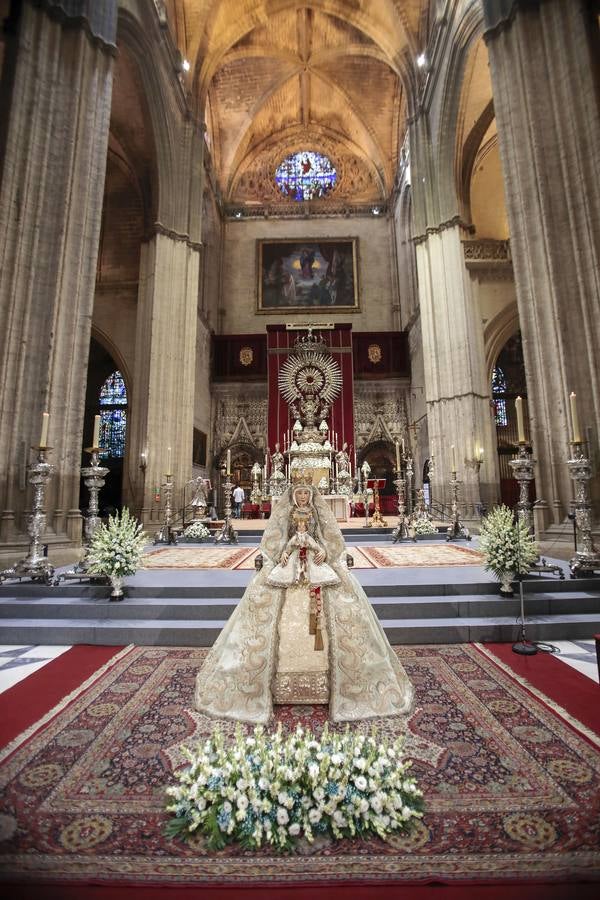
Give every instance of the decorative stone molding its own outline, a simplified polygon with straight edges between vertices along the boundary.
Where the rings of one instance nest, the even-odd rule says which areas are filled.
[[[414,236],[412,239],[415,244],[424,243],[431,234],[438,234],[446,230],[457,226],[469,233],[473,233],[474,227],[472,224],[468,223],[459,215],[455,215],[450,219],[441,223],[437,226],[433,226],[427,227],[425,233]]]
[[[173,240],[186,243],[186,245],[192,249],[199,251],[203,246],[202,242],[192,241],[188,234],[183,234],[168,228],[159,222],[155,222],[145,236],[145,240],[148,240],[156,234],[160,234]]]
[[[396,441],[408,435],[407,405],[408,388],[399,384],[387,384],[379,382],[374,384],[355,382],[354,389],[354,413],[356,449],[359,450],[376,440]]]
[[[301,202],[283,202],[271,205],[245,205],[227,204],[224,208],[224,216],[230,220],[241,220],[271,218],[345,218],[371,216],[375,215],[382,219],[387,216],[389,209],[386,203],[352,204],[343,202],[335,203],[325,200]],[[377,214],[373,212],[374,208],[378,210]]]
[[[479,239],[481,240],[463,240],[463,248],[464,256],[467,261],[473,260],[480,261],[510,261],[510,242],[506,240]]]
[[[117,54],[116,40],[118,5],[117,0],[71,0],[67,4],[66,0],[31,0],[32,4],[45,10],[49,17],[58,22],[65,27],[78,27],[83,29],[92,43],[101,50],[113,56]]]
[[[229,383],[225,385],[213,384],[214,453],[217,457],[222,449],[238,442],[250,443],[263,452],[266,448],[268,409],[267,389],[265,384],[245,384]]]

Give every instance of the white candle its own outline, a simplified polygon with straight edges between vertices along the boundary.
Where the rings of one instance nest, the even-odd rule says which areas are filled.
[[[404,457],[405,451],[405,443],[404,438],[402,438],[401,443],[402,449],[402,453]]]
[[[168,447],[167,452],[167,460],[166,473],[164,473],[168,475],[172,474],[171,471],[171,447]]]
[[[518,439],[519,443],[526,443],[524,428],[523,410],[522,407],[523,402],[521,397],[518,395],[515,401],[515,405],[517,417],[517,421]]]
[[[45,448],[47,445],[48,434],[49,420],[49,413],[43,412],[42,418],[41,433],[39,444],[39,448]]]
[[[226,474],[229,475],[231,474],[231,450],[229,449],[227,450],[226,459]]]
[[[571,419],[572,429],[572,443],[581,443],[580,424],[579,426],[578,412],[575,393],[571,391],[570,398]]]
[[[399,473],[400,469],[400,459],[399,444],[396,440],[395,446],[396,456],[396,469]]]
[[[455,445],[451,445],[452,468],[453,473],[454,471],[455,473],[457,468],[456,464],[456,460]]]
[[[100,428],[101,416],[97,414],[94,418],[94,425],[92,445],[95,448],[100,446],[99,442],[100,440]]]

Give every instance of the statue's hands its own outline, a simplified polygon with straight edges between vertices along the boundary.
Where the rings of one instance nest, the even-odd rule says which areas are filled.
[[[283,567],[284,566],[286,565],[289,559],[289,554],[284,550],[281,555],[280,559],[280,563]]]
[[[326,556],[325,552],[321,549],[319,549],[315,554],[315,562],[320,565],[320,564],[324,562]]]

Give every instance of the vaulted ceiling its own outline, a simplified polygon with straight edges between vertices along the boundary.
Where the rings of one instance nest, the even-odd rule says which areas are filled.
[[[298,150],[317,150],[331,157],[338,171],[338,184],[325,202],[336,200],[368,201],[386,199],[393,185],[407,111],[406,92],[416,56],[424,46],[430,0],[312,0],[311,4],[286,0],[169,0],[166,4],[174,39],[191,66],[187,79],[195,103],[205,118],[209,146],[219,186],[225,201],[251,204],[282,199],[273,183],[273,171],[285,156]]]

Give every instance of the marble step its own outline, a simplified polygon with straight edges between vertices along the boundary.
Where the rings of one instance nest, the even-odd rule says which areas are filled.
[[[174,620],[147,620],[125,619],[117,621],[62,619],[25,619],[4,619],[0,624],[0,642],[7,644],[92,644],[116,646],[131,644],[157,646],[211,646],[225,623],[223,619],[209,619],[192,621]],[[519,638],[520,627],[514,616],[482,617],[473,616],[467,618],[399,619],[384,619],[381,623],[391,643],[398,644],[439,643],[456,643],[478,641],[515,641]],[[546,641],[565,639],[589,638],[600,629],[600,614],[575,614],[566,616],[527,616],[526,631],[528,639]]]

